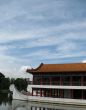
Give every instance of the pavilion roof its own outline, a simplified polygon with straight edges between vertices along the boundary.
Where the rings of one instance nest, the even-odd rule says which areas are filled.
[[[31,69],[27,69],[27,72],[34,74],[35,73],[41,73],[39,72],[43,73],[46,72],[44,73],[48,72],[52,72],[50,73],[55,72],[86,72],[86,63],[77,63],[63,64],[44,64],[42,63],[39,65],[40,66],[34,69],[33,68]]]

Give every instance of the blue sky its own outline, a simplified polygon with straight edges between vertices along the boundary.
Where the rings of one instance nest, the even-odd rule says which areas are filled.
[[[30,66],[37,67],[41,62],[44,63],[66,63],[81,62],[86,59],[86,7],[86,0],[0,0],[0,70],[4,72],[8,76],[13,76],[15,77],[20,75],[18,70],[24,66],[27,66],[32,65]]]

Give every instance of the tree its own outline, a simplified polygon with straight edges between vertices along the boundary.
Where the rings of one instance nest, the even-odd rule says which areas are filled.
[[[16,79],[12,78],[10,80],[10,84],[14,84],[15,80]]]
[[[3,80],[1,82],[1,89],[4,90],[8,90],[10,85],[10,79],[8,78],[3,78]]]
[[[0,79],[5,78],[5,77],[0,71]]]
[[[28,85],[26,80],[21,78],[17,78],[14,83],[16,87],[19,91],[24,90],[26,91],[27,87],[27,85]]]
[[[5,77],[0,71],[0,90],[2,90],[2,85],[3,87],[2,82]]]

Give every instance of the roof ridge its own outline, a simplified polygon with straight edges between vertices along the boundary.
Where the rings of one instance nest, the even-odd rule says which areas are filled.
[[[77,64],[82,64],[82,65],[86,64],[86,63],[64,63],[56,64],[50,63],[52,64],[42,64],[45,65],[70,65],[74,64],[72,65]]]
[[[28,70],[28,72],[76,72],[74,71],[78,72],[81,71],[86,72],[86,63],[77,63],[63,64],[45,64],[41,63],[38,67],[34,69]]]

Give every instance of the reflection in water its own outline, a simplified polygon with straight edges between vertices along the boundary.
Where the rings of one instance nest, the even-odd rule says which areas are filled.
[[[24,107],[18,107],[14,110],[29,110]]]
[[[40,107],[34,106],[36,107],[32,106],[31,109],[32,110],[64,110],[62,109],[58,109],[50,108]]]
[[[12,110],[11,107],[12,103],[10,102],[12,102],[10,94],[6,93],[0,93],[0,110]]]
[[[9,93],[10,94],[6,93],[0,93],[0,105],[2,105],[2,102],[4,104],[8,103],[11,104],[11,94]]]
[[[23,101],[13,100],[12,103],[12,110],[86,110],[86,108],[84,105],[83,107],[81,106],[66,105],[53,104],[45,103],[29,102],[25,101],[27,102]]]
[[[0,110],[86,110],[86,107],[84,106],[79,106],[67,105],[53,104],[45,103],[29,102],[25,101],[13,100],[12,101],[8,99],[10,99],[8,96],[10,95],[6,94],[0,94]]]

